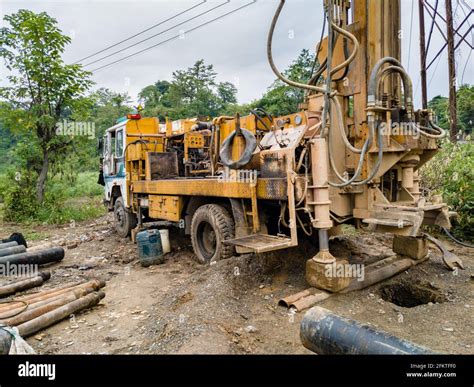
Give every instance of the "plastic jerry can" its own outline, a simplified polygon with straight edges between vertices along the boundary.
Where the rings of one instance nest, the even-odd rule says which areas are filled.
[[[145,267],[156,264],[160,264],[164,262],[164,257],[160,234],[159,230],[152,229],[154,230],[146,230],[138,233],[136,238],[138,246],[139,254],[139,259],[142,266]]]

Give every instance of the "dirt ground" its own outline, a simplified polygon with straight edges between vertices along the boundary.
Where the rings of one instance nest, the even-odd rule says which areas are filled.
[[[41,290],[87,279],[98,278],[106,281],[105,297],[99,305],[34,335],[27,340],[38,354],[124,354],[128,353],[153,354],[173,353],[182,354],[210,353],[217,354],[310,354],[299,341],[299,324],[304,313],[292,313],[277,304],[279,299],[307,288],[304,279],[304,262],[316,252],[307,241],[297,248],[261,255],[248,254],[221,261],[209,266],[202,266],[194,261],[190,239],[172,228],[170,235],[172,249],[163,265],[142,268],[139,263],[136,245],[114,234],[111,216],[107,215],[92,222],[60,227],[43,226],[21,231],[13,225],[3,225],[0,237],[5,237],[14,231],[36,232],[41,239],[30,243],[32,248],[62,245],[67,250],[63,262],[42,268],[52,272],[52,279],[42,286]],[[355,319],[443,353],[473,353],[474,340],[473,261],[472,250],[445,243],[463,259],[466,269],[454,274],[446,269],[437,250],[430,250],[430,260],[389,280],[361,291],[333,296],[319,304],[343,316]],[[338,237],[331,241],[331,248],[339,256],[346,256],[355,262],[369,262],[392,255],[390,235],[357,234]],[[415,298],[421,305],[411,306]]]

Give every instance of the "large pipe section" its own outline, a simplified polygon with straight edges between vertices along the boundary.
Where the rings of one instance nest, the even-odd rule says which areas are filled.
[[[36,276],[25,279],[0,286],[0,297],[4,297],[25,290],[35,287],[40,286],[46,281],[50,279],[52,273],[46,272],[40,273]]]
[[[73,314],[96,305],[105,297],[105,292],[99,291],[87,295],[81,298],[44,314],[29,321],[17,326],[19,332],[22,337],[27,337],[64,319]]]
[[[413,355],[426,354],[434,354],[431,350],[360,323],[337,315],[326,309],[319,307],[312,307],[305,315],[301,323],[300,330],[300,338],[304,346],[315,353],[323,355],[340,354],[365,355],[394,355],[409,354]]]
[[[93,291],[97,291],[106,285],[104,281],[94,279],[85,283],[73,285],[74,286],[67,286],[57,289],[51,289],[51,290],[18,298],[9,303],[4,304],[0,304],[0,318],[10,318],[13,314],[22,312],[27,307],[36,307],[44,304],[51,300],[56,299],[67,293],[74,292],[74,293],[79,292],[80,295],[87,294]]]
[[[1,240],[0,242],[1,244],[0,245],[6,243],[17,242],[18,245],[22,245],[26,247],[27,248],[28,247],[27,244],[25,237],[20,233],[12,233],[9,238]]]
[[[26,251],[26,248],[22,245],[17,245],[16,242],[11,242],[16,244],[15,245],[10,247],[2,248],[0,248],[0,257],[1,257],[18,254],[27,252]]]
[[[13,247],[18,246],[18,243],[15,241],[11,241],[7,242],[4,242],[0,243],[0,250]]]
[[[63,248],[59,247],[56,247],[48,249],[32,252],[28,252],[16,254],[3,257],[0,257],[0,264],[24,264],[39,265],[51,263],[61,261],[64,257],[65,252]]]

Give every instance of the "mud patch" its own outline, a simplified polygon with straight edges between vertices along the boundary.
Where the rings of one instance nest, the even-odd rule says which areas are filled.
[[[402,281],[380,287],[380,293],[383,300],[397,305],[403,307],[410,308],[429,303],[441,303],[447,300],[446,296],[439,290],[434,288],[428,284],[413,284],[407,281]]]

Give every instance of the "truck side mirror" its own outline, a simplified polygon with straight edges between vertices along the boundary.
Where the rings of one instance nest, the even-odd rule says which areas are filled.
[[[98,138],[97,149],[98,151],[102,153],[103,149],[103,138]]]

